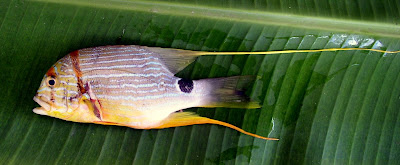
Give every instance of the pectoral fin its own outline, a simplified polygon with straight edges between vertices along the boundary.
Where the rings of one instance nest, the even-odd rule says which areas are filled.
[[[280,139],[273,138],[269,138],[261,136],[251,133],[245,131],[231,124],[216,120],[207,118],[206,117],[202,117],[190,112],[178,112],[170,115],[167,119],[163,120],[159,126],[155,127],[157,129],[167,128],[172,127],[185,126],[189,125],[202,124],[215,124],[225,126],[236,130],[244,134],[258,138],[268,140],[278,140]]]

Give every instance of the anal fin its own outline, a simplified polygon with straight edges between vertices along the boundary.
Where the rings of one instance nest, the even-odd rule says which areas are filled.
[[[247,132],[240,128],[228,123],[208,118],[199,116],[197,114],[190,112],[178,112],[170,115],[167,119],[163,120],[159,126],[153,128],[159,129],[173,127],[185,126],[189,125],[202,124],[215,124],[225,126],[231,128],[240,132],[247,135],[266,140],[278,140],[280,139],[264,137],[259,135]]]

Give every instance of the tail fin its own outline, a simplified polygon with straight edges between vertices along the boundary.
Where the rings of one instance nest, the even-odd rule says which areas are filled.
[[[154,129],[159,129],[173,127],[185,126],[189,125],[202,124],[215,124],[225,126],[231,128],[240,132],[247,135],[266,140],[280,140],[276,138],[270,138],[247,132],[242,129],[231,124],[216,120],[204,117],[199,116],[191,112],[176,112],[178,113],[173,113],[158,126]]]
[[[207,90],[202,103],[199,107],[219,107],[240,108],[247,108],[251,109],[260,107],[259,103],[251,101],[249,97],[245,95],[245,87],[251,82],[255,80],[255,76],[232,76],[234,77],[218,78],[205,79],[199,80],[195,80],[201,85],[204,90]]]

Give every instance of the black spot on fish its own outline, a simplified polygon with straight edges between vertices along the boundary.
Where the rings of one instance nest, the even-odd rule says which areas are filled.
[[[179,87],[182,92],[189,93],[192,91],[194,86],[193,85],[193,81],[191,80],[185,79],[181,79],[178,81]]]

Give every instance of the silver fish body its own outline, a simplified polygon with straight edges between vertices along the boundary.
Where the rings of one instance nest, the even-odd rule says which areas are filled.
[[[158,125],[171,114],[177,111],[191,107],[210,107],[227,106],[227,103],[239,104],[246,103],[245,97],[235,94],[234,88],[240,77],[193,80],[183,79],[175,76],[171,70],[179,71],[179,65],[183,65],[188,58],[163,55],[163,50],[133,45],[128,46],[106,46],[82,49],[72,52],[57,62],[47,73],[41,87],[49,86],[49,77],[59,83],[51,88],[52,93],[42,94],[39,90],[35,100],[44,107],[46,102],[59,107],[52,110],[57,111],[64,115],[62,119],[81,122],[90,122],[122,123],[137,128],[152,128]],[[65,115],[64,112],[73,112],[72,107],[80,109],[80,115]],[[43,95],[49,95],[58,99],[52,100],[47,98],[43,103],[39,97],[43,99]],[[35,109],[35,113],[49,115],[43,111],[47,108]],[[57,90],[64,93],[57,93]]]
[[[174,75],[161,60],[160,55],[139,46],[110,46],[106,47],[100,47],[83,49],[79,51],[79,64],[82,75],[82,82],[87,85],[90,83],[90,87],[98,101],[101,107],[113,108],[102,112],[102,116],[108,116],[113,115],[115,110],[127,112],[123,114],[133,114],[128,118],[137,119],[131,123],[140,127],[141,125],[148,126],[141,118],[145,118],[150,123],[164,119],[171,113],[178,110],[192,107],[201,106],[204,99],[208,92],[206,82],[197,81],[193,81],[194,89],[189,92],[183,92],[177,82],[183,79],[174,76]]]

